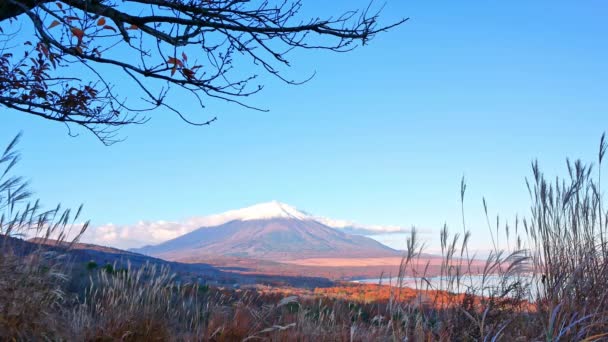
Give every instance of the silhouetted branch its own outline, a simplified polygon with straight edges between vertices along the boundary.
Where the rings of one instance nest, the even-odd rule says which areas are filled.
[[[10,52],[2,53],[0,61],[0,105],[52,120],[85,127],[107,144],[113,143],[113,131],[121,126],[147,122],[140,114],[163,107],[175,113],[186,122],[197,125],[209,125],[215,118],[196,123],[167,103],[167,93],[172,86],[194,94],[203,109],[204,103],[201,96],[220,99],[258,110],[238,99],[258,93],[264,86],[252,83],[257,77],[255,70],[261,70],[289,84],[300,84],[309,80],[312,76],[299,81],[285,78],[280,69],[290,66],[288,55],[293,49],[323,49],[339,52],[351,51],[357,41],[364,44],[379,33],[403,23],[407,18],[387,26],[378,26],[378,12],[371,13],[369,7],[362,11],[350,11],[336,18],[297,20],[302,4],[301,0],[279,2],[240,0],[93,0],[28,1],[6,0],[0,5],[0,24],[24,20],[31,24],[37,37],[37,42],[26,41],[25,57],[19,58]],[[142,93],[146,107],[138,108],[132,101],[120,100],[109,81],[107,71],[100,71],[101,65],[125,74]],[[93,78],[63,77],[63,71],[77,65],[83,66],[92,72]],[[153,90],[158,83],[165,85],[159,90]]]

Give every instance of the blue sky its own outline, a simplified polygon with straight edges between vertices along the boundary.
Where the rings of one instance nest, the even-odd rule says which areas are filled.
[[[148,124],[121,130],[127,141],[106,148],[87,133],[71,139],[64,126],[2,109],[0,136],[4,142],[23,129],[21,173],[30,179],[37,195],[50,205],[60,202],[72,207],[85,203],[85,214],[96,226],[108,223],[129,224],[142,220],[174,220],[224,211],[275,199],[319,215],[371,224],[413,225],[433,233],[425,236],[431,246],[437,246],[439,228],[446,222],[454,231],[460,231],[459,179],[465,174],[469,185],[465,209],[475,245],[483,250],[489,243],[481,202],[482,195],[488,199],[490,212],[508,218],[527,214],[528,200],[524,178],[530,174],[530,161],[537,157],[547,174],[562,174],[566,157],[594,161],[600,136],[608,127],[608,50],[606,46],[608,5],[603,2],[522,1],[452,2],[388,0],[385,10],[384,22],[410,16],[408,23],[376,38],[370,45],[347,54],[304,52],[292,54],[293,68],[286,74],[304,78],[315,70],[316,78],[302,86],[288,86],[269,78],[264,80],[268,87],[248,103],[271,109],[265,114],[218,102],[203,112],[181,93],[172,100],[194,118],[220,117],[211,127],[189,127],[170,113],[156,112]],[[307,11],[329,14],[366,4],[362,1],[335,0],[329,8],[325,1],[304,1]]]

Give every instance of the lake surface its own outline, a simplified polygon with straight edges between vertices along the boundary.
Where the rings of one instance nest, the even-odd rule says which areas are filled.
[[[380,279],[380,278],[354,280],[355,283],[372,284],[377,284],[406,287],[422,290],[443,290],[458,293],[462,293],[466,292],[470,289],[474,289],[476,294],[486,295],[495,294],[503,291],[509,286],[519,281],[522,284],[532,284],[536,283],[535,278],[530,275],[521,275],[516,277],[512,277],[505,281],[504,278],[498,275],[489,275],[485,277],[481,275],[468,275],[462,277],[459,283],[455,282],[447,282],[444,277],[428,277],[424,278],[416,277],[406,277],[399,281],[397,277]],[[535,292],[537,291],[535,286],[531,286],[531,290]]]

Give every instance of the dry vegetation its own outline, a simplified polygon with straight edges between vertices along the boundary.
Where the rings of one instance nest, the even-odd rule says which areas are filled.
[[[27,185],[21,178],[11,176],[11,170],[18,159],[14,141],[0,158],[6,170],[0,179],[0,198],[2,243],[0,248],[0,339],[99,340],[112,340],[307,341],[354,341],[455,340],[514,341],[543,340],[547,341],[602,340],[608,336],[608,216],[603,206],[599,169],[607,146],[602,136],[597,170],[580,162],[568,163],[568,178],[547,182],[536,163],[533,164],[533,177],[528,184],[532,202],[530,216],[510,226],[489,226],[495,248],[483,267],[481,281],[474,281],[468,270],[471,264],[467,245],[470,234],[465,224],[462,234],[450,234],[445,227],[441,233],[442,253],[440,287],[448,291],[438,291],[433,283],[422,280],[415,290],[373,285],[347,285],[331,289],[317,289],[315,293],[287,291],[241,290],[225,290],[192,284],[180,284],[167,270],[151,267],[117,270],[111,268],[70,264],[60,254],[41,247],[35,250],[23,251],[7,237],[23,235],[66,239],[64,232],[81,228],[73,226],[78,216],[62,210],[41,211],[37,202],[29,204]],[[401,263],[399,276],[425,276],[423,250],[414,231],[408,241],[408,249]],[[73,279],[74,267],[88,267],[88,279]],[[462,183],[463,203],[466,186]]]

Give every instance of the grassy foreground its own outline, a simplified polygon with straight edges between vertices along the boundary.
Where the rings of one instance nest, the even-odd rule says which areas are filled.
[[[604,208],[600,168],[607,146],[602,136],[596,169],[579,161],[567,164],[568,178],[547,181],[537,163],[533,163],[533,176],[527,183],[531,199],[531,212],[513,225],[488,222],[494,250],[487,259],[480,282],[471,276],[468,242],[470,233],[463,220],[462,234],[451,234],[446,226],[441,232],[442,258],[440,284],[445,291],[438,291],[435,284],[422,280],[414,291],[395,287],[347,285],[332,289],[318,289],[309,295],[294,291],[230,290],[178,282],[168,270],[151,266],[120,270],[94,265],[76,265],[69,262],[68,254],[41,248],[24,253],[5,237],[34,236],[75,242],[88,225],[78,225],[80,209],[77,213],[62,209],[42,210],[37,201],[31,202],[27,182],[11,173],[20,156],[15,149],[17,136],[0,157],[2,170],[0,181],[0,340],[97,340],[272,341],[499,341],[592,341],[608,339],[608,214]],[[408,241],[399,277],[424,276],[420,262],[423,249],[414,230]],[[87,268],[87,278],[76,277],[75,268]],[[466,185],[463,181],[460,194],[464,203]]]

